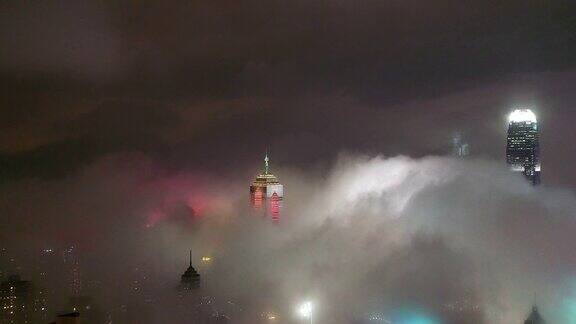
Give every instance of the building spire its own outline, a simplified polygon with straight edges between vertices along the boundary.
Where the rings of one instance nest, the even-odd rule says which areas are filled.
[[[269,159],[267,154],[267,150],[266,153],[264,160],[265,164],[265,174],[268,174],[269,172]]]
[[[189,264],[191,268],[192,265],[192,250],[189,251],[190,257],[190,259]]]

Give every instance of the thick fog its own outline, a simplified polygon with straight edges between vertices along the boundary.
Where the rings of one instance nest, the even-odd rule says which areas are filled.
[[[573,192],[559,188],[535,187],[497,161],[435,157],[422,158],[342,155],[327,169],[299,170],[275,165],[274,172],[286,188],[279,224],[252,210],[247,189],[257,169],[240,170],[235,174],[212,174],[190,170],[167,172],[148,157],[136,154],[110,156],[60,180],[22,180],[2,187],[0,205],[2,234],[2,247],[14,260],[4,260],[11,273],[20,273],[24,278],[42,283],[38,270],[44,249],[62,249],[74,245],[79,254],[83,295],[91,295],[105,313],[129,312],[144,314],[151,323],[201,322],[188,311],[209,299],[209,311],[231,318],[231,323],[257,323],[273,313],[278,323],[300,323],[294,308],[305,299],[313,302],[315,323],[366,323],[375,316],[396,323],[522,323],[535,302],[549,323],[569,323],[576,320],[576,222],[574,218],[576,200]],[[187,269],[189,249],[193,255],[193,264],[202,276],[202,287],[189,298],[178,297],[179,276]],[[56,288],[53,312],[66,306],[66,273],[53,273],[48,286]],[[210,264],[202,264],[201,256],[211,256]]]

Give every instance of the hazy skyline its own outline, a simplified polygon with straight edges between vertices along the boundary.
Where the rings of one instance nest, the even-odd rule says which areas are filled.
[[[314,172],[277,170],[287,189],[281,223],[277,224],[251,213],[247,184],[213,176],[203,179],[187,174],[168,176],[137,156],[125,156],[99,163],[64,180],[27,182],[2,193],[3,227],[11,230],[3,233],[3,241],[17,261],[25,278],[38,280],[39,255],[45,247],[58,248],[74,243],[80,250],[84,294],[96,297],[105,310],[113,311],[123,304],[141,305],[154,323],[170,318],[178,323],[182,313],[176,309],[167,314],[177,303],[175,288],[188,264],[188,251],[192,248],[196,268],[202,269],[201,256],[208,255],[214,258],[205,293],[214,296],[221,310],[229,309],[226,300],[232,300],[244,310],[235,314],[238,323],[253,323],[260,312],[275,311],[286,323],[300,323],[292,311],[299,300],[309,298],[318,303],[317,322],[349,323],[371,312],[392,316],[404,308],[420,310],[429,316],[442,319],[439,323],[507,323],[521,321],[531,308],[535,293],[542,312],[551,323],[565,323],[573,320],[574,286],[573,233],[576,227],[573,212],[576,199],[572,191],[531,186],[524,178],[496,162],[475,159],[429,158],[422,159],[342,156],[326,177]],[[445,305],[465,301],[477,306],[478,311],[447,312]],[[133,279],[146,277],[139,291],[132,291]],[[66,273],[54,275],[64,283]],[[143,302],[146,296],[152,300],[151,305]]]
[[[94,297],[106,314],[135,314],[153,323],[180,322],[188,315],[175,291],[192,249],[195,261],[206,255],[213,257],[208,286],[201,289],[222,313],[233,314],[236,323],[254,323],[267,312],[277,313],[280,323],[301,323],[293,309],[305,299],[315,300],[316,323],[356,324],[376,313],[401,324],[406,313],[430,319],[424,324],[521,324],[536,301],[549,324],[576,322],[575,189],[576,91],[575,3],[571,1],[346,1],[342,0],[196,1],[107,1],[1,2],[0,7],[0,254],[0,278],[14,272],[38,284],[57,285],[68,281],[65,272],[41,276],[46,248],[61,252],[73,245],[78,254],[82,293]],[[534,188],[506,165],[507,114],[520,107],[533,110],[539,120],[542,185]],[[256,216],[250,208],[249,186],[260,171],[266,151],[271,158],[271,169],[285,187],[280,225]],[[451,158],[455,133],[470,145],[466,159]],[[56,311],[63,307],[69,295],[65,284],[54,290]],[[454,309],[463,303],[469,306],[464,320]]]

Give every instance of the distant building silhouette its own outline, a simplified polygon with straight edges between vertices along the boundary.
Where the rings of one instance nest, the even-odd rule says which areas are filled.
[[[534,185],[540,184],[540,174],[541,170],[539,152],[539,132],[538,123],[535,115],[530,109],[517,109],[512,112],[509,117],[509,123],[508,127],[506,155],[507,161],[513,171],[522,172],[529,181]]]
[[[64,263],[67,269],[68,288],[73,296],[80,296],[82,289],[82,284],[80,266],[80,257],[78,248],[73,245],[65,249],[62,255]]]
[[[547,324],[539,313],[536,306],[533,306],[532,310],[529,316],[524,323],[525,324]]]
[[[447,302],[442,305],[442,314],[447,323],[469,324],[475,321],[471,319],[477,319],[481,317],[483,313],[483,310],[480,302],[473,296],[465,295]]]
[[[72,313],[67,313],[58,315],[55,322],[50,323],[52,324],[79,324],[81,323],[80,318],[80,313],[78,312],[70,312]]]
[[[12,275],[5,281],[0,284],[0,323],[11,324],[43,323],[47,321],[46,292],[33,286],[31,282],[22,280],[19,275]]]
[[[75,312],[82,312],[82,324],[95,324],[104,323],[105,314],[99,306],[92,297],[88,296],[73,296],[69,299],[68,304],[66,309]]]
[[[180,287],[185,290],[192,290],[200,288],[200,275],[192,265],[192,253],[190,250],[190,261],[189,266],[183,275],[182,273]]]
[[[462,158],[468,156],[469,154],[469,144],[464,141],[461,134],[456,134],[453,138],[452,140],[453,148],[452,147],[453,152],[452,152],[454,156]]]

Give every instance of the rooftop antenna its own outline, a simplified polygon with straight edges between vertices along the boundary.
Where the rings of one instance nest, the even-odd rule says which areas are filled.
[[[190,257],[190,259],[189,264],[191,268],[192,265],[192,250],[189,251]]]
[[[266,149],[266,154],[264,159],[265,165],[265,174],[267,175],[269,172],[269,160],[267,152],[267,151]]]

